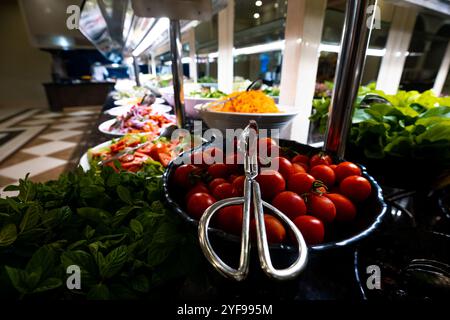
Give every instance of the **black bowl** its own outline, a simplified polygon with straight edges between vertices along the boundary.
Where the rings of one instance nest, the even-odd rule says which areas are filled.
[[[375,180],[369,175],[364,167],[360,166],[362,172],[362,176],[369,180],[372,186],[372,194],[364,204],[358,208],[358,214],[354,221],[345,223],[340,223],[334,222],[333,226],[330,230],[326,230],[325,242],[319,245],[309,246],[309,250],[318,251],[341,248],[352,245],[361,240],[367,237],[377,229],[382,222],[387,210],[387,206],[384,200],[381,188]],[[170,183],[172,175],[178,166],[172,161],[165,172],[163,178],[163,186],[166,200],[169,206],[188,223],[198,228],[198,221],[188,215],[181,204],[183,196],[182,190],[172,187]],[[304,154],[312,155],[322,151],[319,149],[293,141],[279,139],[279,147],[291,149]],[[239,237],[211,227],[210,234],[224,241],[236,243],[240,241]],[[179,156],[187,156],[196,151],[209,147],[213,144],[209,142],[194,149],[185,152]],[[292,246],[284,244],[271,245],[271,249],[278,249],[292,251],[296,250]],[[334,158],[335,163],[346,161]]]
[[[407,276],[405,269],[413,259],[430,259],[450,264],[450,236],[436,232],[407,228],[403,228],[390,231],[374,239],[364,241],[354,254],[355,275],[364,299],[370,300],[387,301],[425,300],[442,300],[450,298],[450,287],[435,287],[432,282],[427,283],[426,278],[415,281]],[[374,265],[380,267],[380,288],[368,289],[366,282],[370,275],[367,271],[367,267]]]

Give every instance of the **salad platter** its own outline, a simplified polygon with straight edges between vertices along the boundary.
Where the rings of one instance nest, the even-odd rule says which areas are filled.
[[[128,105],[124,106],[120,106],[109,109],[105,111],[105,114],[116,117],[119,116],[124,115],[129,112],[134,105]],[[157,113],[168,113],[172,111],[172,107],[168,105],[164,104],[155,103],[153,104],[152,105],[152,109]]]
[[[115,136],[122,136],[128,133],[145,133],[143,132],[158,134],[167,126],[175,124],[175,116],[171,115],[166,112],[160,112],[168,109],[166,108],[162,108],[157,105],[155,109],[153,106],[133,105],[127,113],[118,116],[114,119],[108,120],[100,124],[98,128],[102,133]]]

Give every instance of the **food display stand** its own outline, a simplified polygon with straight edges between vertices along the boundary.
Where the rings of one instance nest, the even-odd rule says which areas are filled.
[[[393,162],[365,158],[348,147],[355,113],[363,120],[388,119],[403,116],[383,94],[363,98],[355,112],[370,37],[376,16],[368,8],[377,6],[377,0],[347,0],[345,7],[345,17],[330,105],[326,107],[327,123],[323,143],[313,146],[294,140],[262,135],[263,129],[283,129],[302,125],[299,106],[284,110],[259,88],[258,79],[244,90],[197,103],[193,109],[201,120],[190,117],[184,88],[182,33],[195,20],[204,20],[226,9],[228,1],[195,0],[147,1],[143,0],[113,1],[85,0],[81,11],[80,30],[110,61],[126,61],[134,71],[133,90],[145,92],[137,98],[110,91],[94,127],[86,131],[71,160],[71,173],[47,184],[34,184],[26,180],[20,180],[19,197],[1,201],[0,219],[12,220],[0,230],[0,262],[8,266],[0,277],[13,279],[8,287],[0,287],[0,296],[18,288],[20,298],[43,292],[49,299],[139,299],[169,302],[189,301],[246,303],[257,300],[274,303],[311,300],[384,301],[441,300],[449,298],[450,196],[446,158],[427,173],[427,177],[416,172],[427,160],[399,157]],[[171,93],[144,87],[138,64],[141,54],[160,44],[168,40],[172,78]],[[403,128],[422,116],[421,134],[436,117],[449,115],[447,106],[438,106],[401,120]],[[65,267],[86,268],[81,278],[84,287],[66,289],[58,278]],[[23,285],[29,278],[34,267],[39,275],[52,274],[46,281]],[[40,270],[38,259],[52,262],[56,269]],[[216,163],[215,156],[243,160],[239,163]],[[32,254],[35,246],[26,236],[35,231],[40,249]],[[243,130],[231,138],[221,135],[227,128]],[[272,170],[273,153],[281,165]],[[366,112],[374,105],[378,105],[378,114]],[[227,144],[232,146],[233,154],[224,152]],[[440,139],[432,147],[447,145]],[[178,128],[184,134],[173,138]],[[305,13],[318,8],[304,7]],[[403,148],[406,138],[395,147]],[[173,110],[167,107],[172,98]]]

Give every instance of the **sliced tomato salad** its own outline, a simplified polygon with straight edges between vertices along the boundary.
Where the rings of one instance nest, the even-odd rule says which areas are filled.
[[[176,152],[175,148],[181,141],[176,141],[172,142],[165,139],[158,138],[152,135],[136,134],[130,134],[118,139],[112,140],[112,143],[107,147],[90,149],[88,155],[91,166],[97,167],[100,161],[105,161],[104,165],[112,167],[117,171],[124,170],[122,171],[136,172],[140,171],[147,163],[156,161],[160,163],[163,167],[167,167],[172,158],[176,156]],[[117,158],[122,152],[124,154]],[[110,159],[113,161],[108,161]]]

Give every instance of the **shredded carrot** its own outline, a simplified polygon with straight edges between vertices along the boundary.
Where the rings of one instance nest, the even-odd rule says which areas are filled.
[[[225,97],[220,100],[218,105],[213,105],[210,110],[225,112],[250,113],[276,113],[280,112],[272,98],[268,96],[260,90],[253,90],[249,91],[239,92],[234,92]],[[224,103],[219,103],[222,101],[229,100],[227,99],[232,99]]]

